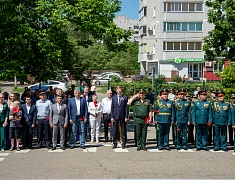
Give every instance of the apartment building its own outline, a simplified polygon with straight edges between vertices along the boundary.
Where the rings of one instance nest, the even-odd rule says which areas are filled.
[[[141,66],[141,74],[146,74],[150,76],[158,74],[164,75],[169,82],[176,75],[183,77],[189,80],[219,80],[220,78],[216,76],[214,72],[218,70],[221,66],[217,65],[216,62],[209,62],[205,61],[205,54],[202,49],[203,43],[203,37],[207,36],[209,31],[213,29],[213,24],[208,23],[207,18],[207,14],[208,8],[205,4],[205,0],[139,0],[139,32],[140,36],[139,45],[139,55],[138,60]]]
[[[134,31],[134,35],[130,37],[130,41],[134,42],[138,42],[139,40],[139,20],[137,19],[128,19],[128,17],[124,15],[119,15],[114,18],[114,22],[117,26],[118,27],[119,27],[126,30],[132,30]]]

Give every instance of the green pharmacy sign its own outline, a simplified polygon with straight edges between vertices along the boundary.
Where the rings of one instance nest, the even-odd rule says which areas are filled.
[[[178,63],[176,64],[187,62],[199,62],[204,63],[205,61],[205,59],[203,58],[182,58],[176,57],[178,58],[174,58],[173,57],[172,62]]]

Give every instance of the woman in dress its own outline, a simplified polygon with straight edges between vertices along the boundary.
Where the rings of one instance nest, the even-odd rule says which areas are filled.
[[[102,110],[101,103],[96,100],[98,99],[97,95],[93,95],[92,98],[92,102],[89,102],[88,109],[89,115],[89,119],[91,130],[91,143],[95,142],[94,141],[94,137],[96,137],[96,143],[99,143],[99,137],[100,125],[102,114]]]
[[[1,151],[7,150],[6,149],[6,132],[5,127],[7,126],[8,114],[8,107],[7,103],[4,102],[4,95],[2,94],[0,94],[0,141]]]

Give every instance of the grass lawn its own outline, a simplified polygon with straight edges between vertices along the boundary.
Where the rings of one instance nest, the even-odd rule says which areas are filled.
[[[23,93],[25,88],[24,87],[20,88],[18,87],[14,87],[12,92],[21,93]]]
[[[96,86],[96,89],[97,93],[104,94],[108,93],[107,92],[107,86]]]

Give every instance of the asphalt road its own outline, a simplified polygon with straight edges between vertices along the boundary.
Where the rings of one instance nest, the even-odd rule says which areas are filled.
[[[161,178],[228,178],[235,179],[235,156],[231,146],[229,152],[208,152],[202,151],[196,152],[193,146],[191,150],[179,152],[171,145],[172,151],[159,151],[156,149],[155,134],[155,128],[152,126],[148,128],[148,151],[136,151],[136,147],[134,146],[132,121],[129,126],[127,148],[123,151],[120,147],[115,150],[112,149],[112,143],[103,143],[103,133],[101,133],[101,141],[99,144],[93,143],[95,144],[86,143],[86,150],[80,149],[78,143],[76,149],[67,149],[63,151],[59,149],[52,151],[45,148],[32,150],[23,150],[19,152],[13,151],[14,152],[6,151],[0,154],[0,164],[1,168],[0,175],[0,179],[42,179],[91,178]]]

